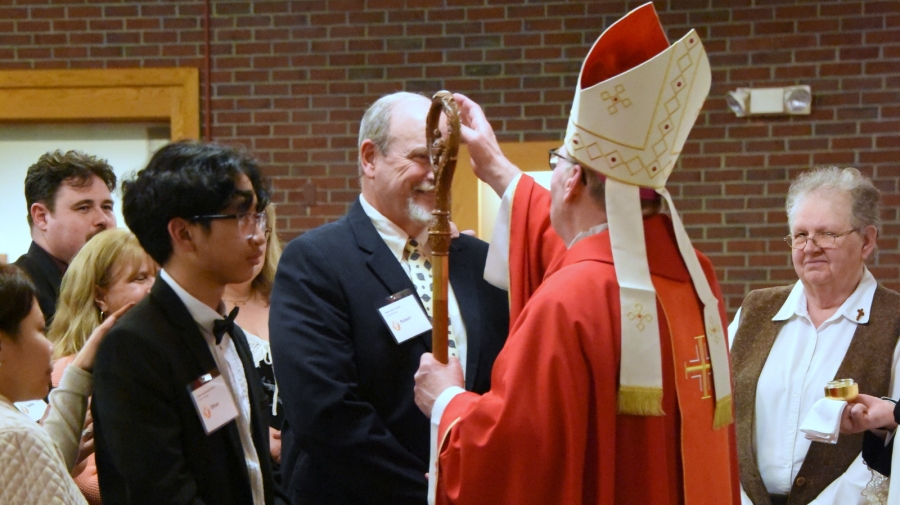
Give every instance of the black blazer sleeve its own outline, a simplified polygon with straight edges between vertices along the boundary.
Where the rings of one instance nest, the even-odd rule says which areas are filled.
[[[197,484],[188,468],[183,454],[182,425],[176,395],[171,379],[175,374],[163,352],[118,325],[109,332],[99,350],[95,366],[95,387],[92,406],[96,423],[98,443],[105,445],[102,451],[111,461],[123,482],[104,481],[103,467],[99,469],[101,489],[107,484],[113,488],[125,484],[128,490],[112,496],[129,495],[128,503],[136,505],[201,504]],[[107,503],[109,494],[104,493],[103,500]]]
[[[345,295],[353,281],[345,279],[346,272],[337,272],[341,267],[319,248],[315,242],[302,237],[289,244],[281,258],[272,295],[270,314],[270,331],[276,377],[281,386],[287,424],[298,437],[297,442],[317,464],[320,475],[333,476],[349,494],[365,498],[367,503],[415,504],[422,505],[427,487],[422,462],[398,442],[370,403],[361,397],[354,333],[379,331],[375,325],[370,328],[351,328],[351,308]]]

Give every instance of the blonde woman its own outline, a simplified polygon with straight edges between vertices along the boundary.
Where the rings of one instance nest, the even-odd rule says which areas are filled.
[[[264,260],[254,268],[254,275],[251,280],[241,284],[228,284],[222,296],[228,313],[235,307],[239,307],[239,312],[235,320],[245,333],[252,352],[254,361],[268,399],[271,417],[270,428],[270,452],[275,463],[280,463],[281,446],[280,431],[283,415],[277,395],[269,343],[268,321],[270,304],[270,296],[277,266],[281,253],[281,244],[274,230],[276,220],[274,203],[266,206],[266,242],[262,245]]]
[[[74,258],[62,280],[56,315],[48,331],[48,337],[53,343],[53,356],[56,360],[52,375],[52,386],[57,387],[64,371],[83,347],[88,337],[110,314],[131,303],[136,303],[148,294],[155,279],[157,268],[154,262],[144,251],[133,234],[125,229],[113,229],[102,232],[91,239]],[[89,413],[83,435],[80,457],[85,458],[75,467],[72,474],[80,490],[91,505],[101,504],[96,465],[94,460],[92,424]]]

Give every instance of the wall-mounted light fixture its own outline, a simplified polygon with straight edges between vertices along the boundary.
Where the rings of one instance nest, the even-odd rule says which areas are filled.
[[[727,92],[726,102],[731,110],[739,117],[744,117],[750,115],[808,115],[811,111],[811,103],[812,99],[810,86],[806,85],[774,88],[738,88],[734,91]]]

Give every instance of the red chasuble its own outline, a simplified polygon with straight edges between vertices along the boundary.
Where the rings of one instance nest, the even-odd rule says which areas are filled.
[[[493,369],[491,391],[482,396],[466,392],[452,399],[441,419],[437,503],[465,505],[528,504],[676,505],[720,505],[740,502],[736,454],[732,427],[712,430],[715,403],[700,305],[676,244],[670,221],[665,215],[648,218],[644,222],[651,276],[657,292],[663,371],[663,409],[667,415],[658,417],[616,415],[620,349],[619,296],[608,231],[583,239],[551,262],[541,284],[529,295],[527,288],[533,277],[523,283],[513,265],[518,261],[519,272],[537,273],[543,266],[522,264],[522,252],[532,261],[548,261],[539,236],[522,241],[522,234],[547,232],[540,226],[522,227],[540,222],[538,203],[550,201],[545,191],[522,178],[512,210],[511,286],[526,302]],[[698,254],[712,288],[721,301],[719,289],[709,260]],[[529,191],[531,199],[518,199],[520,190]]]
[[[529,299],[542,282],[549,266],[566,252],[566,246],[551,226],[549,212],[551,200],[549,192],[538,184],[530,177],[522,174],[516,187],[511,208],[510,245],[509,263],[510,273],[510,328],[512,328]]]

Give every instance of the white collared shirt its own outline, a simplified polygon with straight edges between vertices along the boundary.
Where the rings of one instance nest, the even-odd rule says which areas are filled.
[[[410,266],[404,257],[404,250],[410,237],[398,226],[372,206],[361,194],[359,200],[364,211],[370,219],[379,235],[412,280]],[[456,298],[451,283],[448,287],[448,315],[458,354],[464,375],[466,374],[467,335]],[[417,237],[412,237],[420,244],[427,248],[428,240],[428,233],[427,229]]]
[[[265,505],[265,498],[263,480],[260,462],[253,442],[251,414],[248,386],[244,368],[230,335],[226,332],[217,346],[213,332],[214,322],[225,317],[197,299],[181,287],[165,270],[161,268],[160,276],[173,290],[185,306],[197,324],[213,356],[220,374],[226,378],[240,413],[236,420],[250,481],[254,505]],[[224,304],[219,307],[224,310]]]
[[[807,310],[807,300],[802,283],[798,281],[772,321],[786,321],[776,338],[759,378],[757,388],[753,445],[761,477],[769,493],[784,495],[788,494],[812,443],[799,431],[799,427],[816,401],[824,397],[824,384],[834,379],[848,349],[858,325],[868,323],[877,282],[866,268],[859,285],[835,313],[817,328],[812,323]],[[862,504],[866,502],[861,492],[871,478],[871,474],[859,456],[844,474],[829,485],[811,504]],[[731,342],[740,324],[740,309],[728,329]],[[892,371],[890,393],[892,397],[898,397],[898,388]],[[895,347],[892,370],[896,369],[900,347]]]

